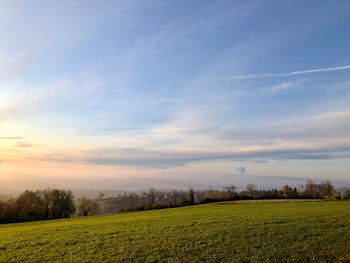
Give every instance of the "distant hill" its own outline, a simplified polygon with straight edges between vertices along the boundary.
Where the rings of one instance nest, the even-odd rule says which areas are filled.
[[[220,189],[225,185],[235,185],[240,190],[245,189],[246,185],[250,183],[254,184],[259,188],[265,189],[276,188],[280,188],[287,184],[292,187],[296,187],[301,184],[305,184],[309,178],[301,177],[271,176],[249,175],[240,176],[236,175],[229,176],[225,175],[219,175],[209,179],[208,178],[198,179],[194,182],[181,180],[175,180],[154,177],[132,178],[114,178],[106,177],[78,179],[60,178],[54,178],[36,179],[31,181],[27,180],[11,180],[0,179],[0,195],[16,196],[23,192],[26,188],[33,190],[49,188],[57,188],[71,190],[73,191],[75,198],[85,197],[93,199],[97,198],[100,192],[104,193],[105,198],[116,196],[127,191],[133,191],[138,192],[145,191],[152,187],[158,190],[188,190],[190,186],[196,190]],[[337,191],[343,193],[350,188],[350,181],[331,180]],[[317,184],[324,180],[318,179],[313,179]]]
[[[89,199],[97,199],[100,193],[102,193],[104,194],[104,198],[108,198],[115,197],[120,194],[124,193],[126,191],[118,190],[109,190],[103,189],[99,190],[95,189],[85,189],[69,188],[71,189],[68,189],[72,191],[75,198],[78,199],[82,197],[85,197]]]
[[[349,191],[350,191],[350,187],[339,187],[341,188],[336,188],[336,192],[339,193],[343,194]]]

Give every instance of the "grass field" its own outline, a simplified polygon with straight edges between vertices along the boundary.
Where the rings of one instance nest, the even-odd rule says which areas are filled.
[[[334,262],[350,262],[350,201],[332,202],[244,203],[221,203],[169,209],[126,213],[93,217],[4,225],[0,225],[0,262],[156,262],[160,261],[171,262]]]

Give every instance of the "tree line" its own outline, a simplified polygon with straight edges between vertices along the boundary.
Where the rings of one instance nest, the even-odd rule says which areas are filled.
[[[191,188],[187,191],[180,191],[176,190],[170,191],[159,191],[153,188],[141,193],[132,192],[120,194],[116,197],[106,199],[101,210],[105,213],[121,212],[145,210],[182,206],[222,201],[242,200],[265,199],[335,199],[340,198],[330,181],[326,181],[319,184],[315,183],[309,179],[305,185],[301,185],[297,187],[291,187],[286,185],[281,189],[259,189],[253,184],[248,184],[245,190],[240,191],[233,185],[223,187],[222,190],[215,190],[195,191]],[[343,198],[350,198],[350,193]]]
[[[26,190],[18,198],[12,198],[6,201],[0,201],[0,223],[7,223],[31,221],[42,220],[65,218],[70,217],[76,210],[73,199],[73,195],[71,191],[68,191],[56,189],[48,189],[44,190],[40,190],[34,191]]]
[[[71,191],[55,189],[50,189],[34,191],[28,190],[24,191],[21,195],[16,198],[12,198],[5,201],[0,201],[0,223],[9,223],[42,220],[65,218],[76,216],[86,216],[109,213],[157,209],[223,201],[240,200],[265,199],[338,199],[342,198],[346,199],[350,199],[350,192],[342,196],[337,194],[331,182],[327,181],[317,184],[310,180],[305,185],[301,185],[297,187],[291,187],[286,185],[281,189],[259,189],[253,184],[248,184],[244,190],[240,191],[233,185],[225,186],[220,190],[214,190],[196,191],[190,187],[188,191],[180,191],[176,190],[168,191],[161,191],[151,188],[147,191],[139,192],[126,192],[115,197],[111,198],[105,198],[102,192],[97,199],[93,200],[84,197],[74,201],[74,197]]]

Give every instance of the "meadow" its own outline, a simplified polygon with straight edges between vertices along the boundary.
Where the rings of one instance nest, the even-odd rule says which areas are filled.
[[[350,201],[298,202],[242,202],[228,202],[216,203],[168,209],[134,212],[78,218],[0,225],[0,262],[350,262]]]

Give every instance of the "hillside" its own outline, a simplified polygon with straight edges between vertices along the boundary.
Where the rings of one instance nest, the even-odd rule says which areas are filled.
[[[350,202],[339,201],[337,202],[290,202],[286,203],[270,202],[251,203],[247,202],[235,203],[219,203],[178,208],[117,214],[82,218],[2,225],[0,227],[0,262],[154,262],[158,261],[169,262],[255,262],[259,261],[268,262],[343,262],[350,261]]]

